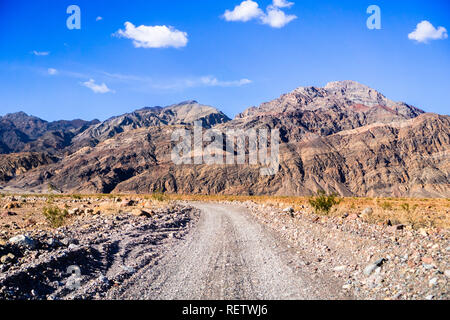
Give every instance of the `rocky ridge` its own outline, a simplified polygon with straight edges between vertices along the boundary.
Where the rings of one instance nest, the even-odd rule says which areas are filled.
[[[95,192],[148,193],[156,191],[173,193],[303,195],[310,195],[321,189],[347,196],[450,197],[449,175],[450,116],[430,114],[407,104],[390,100],[375,90],[352,81],[328,83],[324,88],[302,87],[275,100],[247,110],[231,121],[217,109],[189,101],[164,108],[146,108],[92,125],[61,144],[64,150],[60,160],[53,164],[38,167],[10,179],[3,190],[43,192],[50,183],[63,192]],[[171,134],[176,127],[190,129],[194,121],[201,121],[204,128],[214,128],[220,130],[262,128],[279,129],[281,136],[279,172],[275,176],[265,177],[260,175],[259,166],[241,165],[174,165],[171,160]]]

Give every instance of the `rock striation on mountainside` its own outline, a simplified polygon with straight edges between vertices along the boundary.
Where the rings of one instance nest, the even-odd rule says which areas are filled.
[[[369,115],[378,120],[403,118],[403,119],[415,117],[424,112],[423,111],[401,102],[395,102],[388,99],[380,93],[369,87],[354,81],[338,81],[329,83],[324,88],[310,87],[300,87],[289,93],[283,95],[279,98],[270,102],[264,103],[258,107],[253,107],[248,109],[238,116],[238,118],[246,118],[250,116],[269,114],[283,114],[295,113],[299,111],[314,111],[326,108],[342,111],[353,112]]]
[[[142,128],[146,128],[158,126],[177,125],[182,125],[184,124],[191,125],[196,121],[200,121],[205,128],[210,128],[218,124],[226,122],[230,120],[227,116],[215,108],[210,106],[202,105],[193,100],[165,107],[147,107],[120,116],[114,117],[91,127],[73,139],[73,149],[77,149],[85,146],[93,146],[102,141],[112,138],[120,133]]]
[[[53,162],[38,165],[11,177],[4,183],[4,190],[44,192],[49,184],[64,192],[112,193],[150,193],[156,191],[175,193],[301,195],[310,195],[321,189],[347,196],[422,197],[450,197],[450,116],[430,114],[404,103],[391,101],[375,90],[353,81],[330,82],[324,88],[301,87],[273,101],[248,109],[232,120],[216,109],[190,101],[164,108],[158,107],[142,109],[92,125],[55,146],[50,143],[36,142],[27,144],[30,151],[41,148],[62,149],[59,158]],[[190,129],[194,121],[200,121],[205,129],[212,128],[225,132],[230,129],[273,128],[280,129],[281,139],[279,172],[273,176],[261,176],[258,165],[175,165],[171,160],[172,143],[171,138],[174,129],[184,128]]]
[[[325,136],[345,130],[353,129],[374,123],[389,123],[414,118],[425,112],[405,103],[391,101],[375,90],[353,81],[342,81],[327,84],[324,88],[308,87],[301,87],[270,102],[264,103],[260,106],[250,108],[238,115],[231,125],[242,128],[259,127],[281,127],[284,141],[300,141],[307,132]]]
[[[0,155],[0,186],[4,183],[9,181],[15,177],[20,175],[32,169],[57,162],[59,159],[53,156],[51,156],[45,153],[16,153],[18,154]]]

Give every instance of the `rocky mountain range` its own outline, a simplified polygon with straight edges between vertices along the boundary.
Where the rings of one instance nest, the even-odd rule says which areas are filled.
[[[71,139],[91,126],[99,123],[101,121],[95,120],[91,121],[77,120],[68,121],[62,120],[61,121],[49,122],[33,116],[30,116],[23,112],[16,112],[18,113],[8,114],[0,118],[0,153],[4,154],[25,151],[33,151],[54,152],[62,149],[70,145]]]
[[[21,113],[7,115],[0,118],[0,185],[4,192],[46,192],[50,185],[52,190],[73,193],[150,193],[156,191],[175,193],[301,195],[310,195],[321,189],[347,196],[422,197],[450,197],[450,116],[431,114],[402,102],[394,102],[375,90],[353,81],[341,81],[327,84],[324,88],[301,87],[270,102],[246,110],[232,120],[215,108],[190,101],[166,107],[145,108],[103,121],[69,121],[49,122]],[[212,128],[217,130],[263,128],[280,130],[281,138],[279,172],[273,176],[261,176],[258,165],[175,165],[170,158],[173,145],[171,138],[174,129],[190,129],[195,121],[200,121],[205,129]]]

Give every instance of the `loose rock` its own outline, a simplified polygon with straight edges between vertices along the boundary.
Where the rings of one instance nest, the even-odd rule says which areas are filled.
[[[13,261],[14,261],[15,257],[14,254],[10,253],[7,253],[9,254],[5,255],[0,258],[0,262],[3,264],[7,264]]]
[[[25,235],[19,235],[9,239],[9,241],[10,243],[14,245],[15,245],[29,249],[34,249],[36,246],[36,244],[34,240],[29,237]]]

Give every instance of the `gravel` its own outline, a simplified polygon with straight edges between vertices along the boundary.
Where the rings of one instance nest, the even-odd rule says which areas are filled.
[[[415,231],[408,227],[391,227],[386,225],[368,224],[358,217],[345,216],[341,217],[330,217],[317,215],[307,209],[294,213],[292,217],[286,215],[281,207],[274,205],[261,205],[248,200],[244,204],[256,219],[278,234],[296,248],[299,256],[308,261],[322,274],[335,273],[338,278],[346,279],[349,283],[341,288],[357,299],[398,300],[427,299],[431,296],[436,300],[448,300],[450,289],[448,281],[449,256],[449,230],[429,228]],[[333,269],[346,264],[347,269],[337,272]]]
[[[116,216],[97,216],[78,221],[73,225],[61,228],[53,232],[38,231],[25,237],[36,245],[32,248],[21,246],[23,237],[19,237],[21,241],[10,243],[0,247],[0,251],[14,253],[17,258],[14,262],[5,257],[6,264],[1,264],[0,285],[0,299],[47,299],[51,300],[64,299],[105,299],[108,293],[114,290],[139,270],[150,267],[176,242],[183,238],[197,218],[198,213],[195,209],[183,206],[178,206],[157,211],[150,217],[137,217],[131,214],[123,214]]]
[[[0,243],[0,299],[181,299],[186,300],[209,299],[275,299],[414,299],[447,300],[449,296],[449,271],[448,258],[450,251],[448,230],[435,230],[431,229],[415,231],[407,227],[395,227],[365,223],[357,216],[328,217],[316,215],[308,211],[296,212],[272,205],[261,205],[249,202],[191,203],[180,202],[155,212],[138,211],[111,216],[97,215],[77,221],[72,225],[52,231],[42,231],[21,235],[14,240]]]
[[[303,268],[304,262],[296,256],[295,252],[289,249],[288,244],[269,231],[250,216],[248,210],[241,206],[221,204],[192,204],[202,212],[200,219],[195,229],[189,235],[154,266],[145,267],[134,275],[115,293],[107,297],[117,299],[180,299],[184,300],[213,299],[227,300],[252,299],[298,299],[345,298],[345,294],[335,289],[343,282],[331,276],[316,279],[310,272]]]

